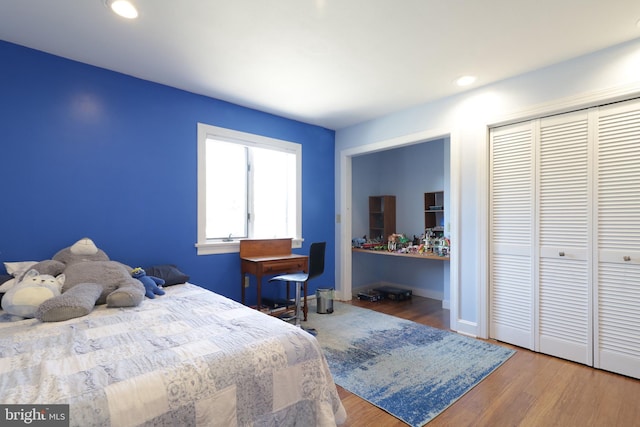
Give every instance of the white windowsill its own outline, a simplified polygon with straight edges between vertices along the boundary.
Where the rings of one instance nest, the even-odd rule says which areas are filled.
[[[196,243],[195,246],[197,249],[197,255],[209,255],[214,254],[235,253],[239,252],[240,239],[236,240],[228,241],[210,241],[203,243]],[[300,238],[294,238],[292,241],[292,249],[301,248],[304,239]]]

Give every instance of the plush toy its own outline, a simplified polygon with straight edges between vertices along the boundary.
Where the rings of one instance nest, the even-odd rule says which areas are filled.
[[[45,301],[61,294],[61,289],[65,281],[65,275],[63,274],[54,277],[50,275],[41,275],[34,269],[30,269],[22,278],[22,280],[9,289],[4,296],[1,304],[4,311],[14,316],[21,318],[33,318],[39,306]]]
[[[43,321],[61,321],[86,315],[92,311],[95,305],[105,304],[109,307],[130,307],[139,305],[144,298],[145,292],[144,284],[130,276],[131,268],[121,263],[113,261],[88,238],[84,238],[67,248],[60,250],[52,259],[39,262],[32,267],[43,274],[59,275],[64,272],[65,280],[61,295],[43,302],[38,308],[35,317]]]
[[[163,279],[153,276],[147,276],[145,270],[140,267],[136,267],[138,268],[133,269],[131,275],[138,280],[144,285],[145,289],[145,296],[151,299],[155,299],[155,295],[164,295],[165,291],[159,287],[165,284],[165,282]]]

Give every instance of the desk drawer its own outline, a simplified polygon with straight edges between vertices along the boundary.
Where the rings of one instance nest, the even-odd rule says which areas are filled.
[[[291,259],[287,260],[277,260],[264,262],[262,266],[262,270],[264,274],[295,272],[299,272],[305,270],[307,265],[306,260],[298,259]]]

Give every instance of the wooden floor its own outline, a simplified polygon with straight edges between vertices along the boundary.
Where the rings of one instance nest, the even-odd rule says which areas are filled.
[[[540,426],[585,427],[640,426],[640,380],[629,378],[489,340],[494,343],[516,349],[517,353],[478,385],[429,423],[427,427],[450,426],[489,426],[493,427],[510,426]],[[350,303],[438,328],[449,329],[449,310],[442,310],[440,301],[414,296],[411,300],[399,302],[388,301],[368,302],[354,299]],[[339,393],[348,415],[346,427],[373,426],[377,427],[406,426],[406,424],[338,386]]]

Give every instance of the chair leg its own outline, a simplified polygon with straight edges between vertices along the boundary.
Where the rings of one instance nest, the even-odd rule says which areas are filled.
[[[301,302],[300,295],[300,284],[299,282],[295,282],[295,303],[296,307],[295,314],[295,326],[300,327]]]
[[[304,289],[303,296],[304,300],[303,309],[304,321],[307,321],[308,306],[307,303],[307,282],[304,282],[304,286],[303,284]]]
[[[288,302],[290,298],[290,282],[287,281],[286,284],[286,298]]]
[[[301,302],[299,298],[300,305],[298,307],[301,309],[297,312],[298,316],[296,318],[296,325],[313,336],[317,336],[317,331],[313,328],[304,327],[300,325],[300,316],[302,313],[305,323],[307,320],[307,282],[303,282],[301,283],[296,283],[296,289],[298,293],[303,290],[304,305],[302,305],[302,300]]]

